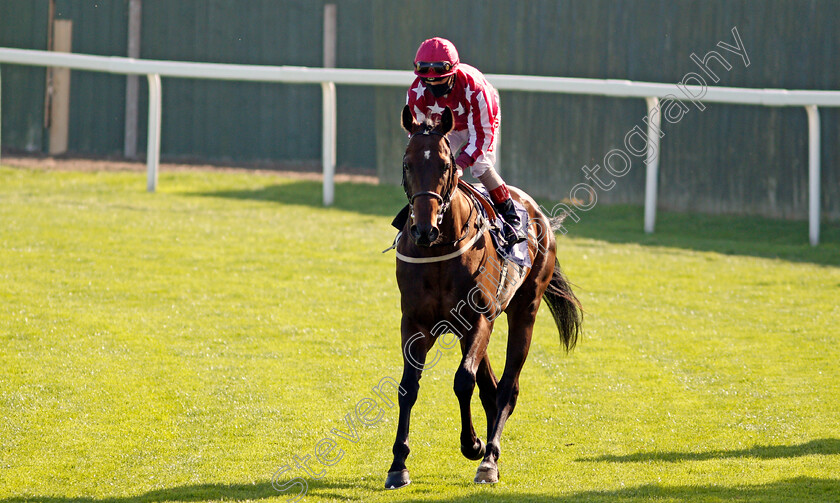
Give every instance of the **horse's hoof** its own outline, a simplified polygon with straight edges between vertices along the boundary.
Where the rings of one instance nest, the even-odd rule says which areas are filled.
[[[481,484],[493,484],[497,483],[499,479],[499,475],[497,467],[493,464],[488,462],[484,462],[478,468],[474,482]]]
[[[460,447],[462,454],[468,459],[473,460],[477,460],[482,459],[485,455],[486,449],[486,445],[480,438],[476,440],[478,440],[479,444],[478,450],[475,450],[474,446],[467,446],[462,444]]]
[[[398,489],[408,485],[412,482],[409,477],[409,473],[407,469],[402,470],[389,472],[385,482],[385,488],[390,490],[394,489]]]

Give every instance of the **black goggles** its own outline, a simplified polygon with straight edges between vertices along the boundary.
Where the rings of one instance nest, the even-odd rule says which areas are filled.
[[[415,72],[420,75],[425,75],[431,73],[438,75],[443,75],[451,71],[453,65],[448,62],[415,62]]]

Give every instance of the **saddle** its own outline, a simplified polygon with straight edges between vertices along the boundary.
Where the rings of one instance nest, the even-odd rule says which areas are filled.
[[[485,214],[489,221],[494,222],[496,221],[497,215],[494,206],[488,197],[474,186],[459,178],[458,183],[458,187],[467,193],[472,194],[484,209]]]

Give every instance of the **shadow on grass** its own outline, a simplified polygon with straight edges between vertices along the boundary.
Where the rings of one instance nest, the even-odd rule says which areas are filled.
[[[278,492],[268,481],[251,484],[194,484],[156,490],[133,496],[95,498],[87,497],[36,496],[1,498],[0,503],[149,503],[180,502],[227,501],[257,500],[274,498],[278,501],[285,501],[299,494],[300,486],[294,485],[285,493]],[[340,493],[344,491],[357,491],[360,485],[350,482],[310,480],[308,490],[301,501],[306,501],[306,497],[316,494],[321,498],[333,498],[339,500],[347,500],[349,495]]]
[[[644,211],[642,207],[621,205],[613,206],[600,205],[587,212],[576,212],[579,222],[567,217],[564,224],[568,236],[592,239],[621,244],[633,243],[645,246],[661,246],[732,255],[743,255],[835,266],[840,265],[840,222],[823,222],[821,226],[820,245],[816,247],[809,245],[808,221],[779,220],[753,216],[711,215],[658,211],[654,234],[646,234],[643,229]],[[544,208],[553,208],[549,203],[545,203]]]
[[[593,239],[613,243],[668,247],[733,255],[743,255],[835,266],[840,266],[840,222],[822,223],[820,245],[814,248],[808,244],[808,223],[804,221],[792,221],[743,216],[658,212],[655,233],[649,235],[643,232],[643,208],[623,205],[608,206],[600,205],[587,212],[577,211],[578,221],[567,218],[565,228],[569,237]],[[336,183],[333,208],[368,215],[392,217],[406,204],[405,197],[400,187],[359,183]],[[322,209],[322,184],[316,181],[295,180],[290,182],[270,185],[251,190],[235,190],[189,193],[195,196],[254,200],[306,206]],[[543,207],[549,210],[555,207],[553,202],[540,201]]]
[[[836,503],[840,494],[840,480],[799,477],[761,485],[725,486],[674,486],[646,485],[609,491],[588,491],[556,496],[551,495],[507,492],[503,487],[475,486],[472,495],[441,498],[414,485],[407,489],[393,493],[393,500],[410,503],[439,502],[467,503],[472,502],[497,502],[568,503],[591,502],[598,503],[666,501],[723,501],[743,503],[763,503],[799,501]],[[284,501],[292,494],[277,493],[268,482],[254,485],[192,485],[154,491],[133,497],[94,499],[90,498],[30,497],[1,499],[0,503],[71,503],[129,503],[194,502],[216,500],[255,500],[273,498]],[[360,496],[352,496],[358,489],[349,483],[321,483],[311,489],[300,501],[306,502],[308,498],[345,500],[350,499],[363,499],[364,490]],[[417,491],[429,493],[430,497],[417,497]],[[336,494],[336,490],[349,490],[351,494]]]
[[[589,491],[557,496],[538,494],[515,494],[505,493],[503,488],[487,487],[478,488],[473,495],[450,498],[432,499],[422,498],[397,500],[406,503],[437,502],[467,503],[490,502],[571,503],[626,503],[658,501],[721,501],[743,503],[764,503],[802,501],[824,503],[836,503],[840,489],[840,480],[799,477],[762,485],[748,485],[731,487],[721,486],[673,486],[647,485],[611,491]]]
[[[330,208],[378,216],[394,216],[406,203],[405,195],[400,187],[349,182],[336,184],[333,204]],[[297,180],[286,183],[270,185],[251,190],[227,190],[207,192],[189,193],[189,195],[273,202],[284,204],[309,206],[321,209],[324,208],[321,182],[301,180]]]
[[[774,446],[755,446],[749,449],[733,450],[720,450],[696,453],[674,452],[656,452],[638,453],[620,456],[607,455],[593,458],[581,458],[576,461],[589,462],[615,462],[619,463],[659,461],[677,462],[684,461],[701,461],[714,459],[733,458],[784,459],[812,455],[840,455],[840,439],[820,439],[797,445],[789,446],[782,445]],[[840,492],[837,498],[840,502]]]

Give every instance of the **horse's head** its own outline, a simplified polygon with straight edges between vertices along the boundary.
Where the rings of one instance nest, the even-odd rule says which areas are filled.
[[[411,212],[409,234],[416,245],[428,247],[435,243],[440,237],[440,225],[444,215],[449,208],[452,196],[457,184],[457,171],[452,150],[446,135],[453,129],[453,116],[450,108],[446,107],[443,112],[441,121],[436,124],[429,120],[419,123],[415,121],[407,104],[402,111],[402,125],[410,135],[403,161],[403,187],[408,198]]]

